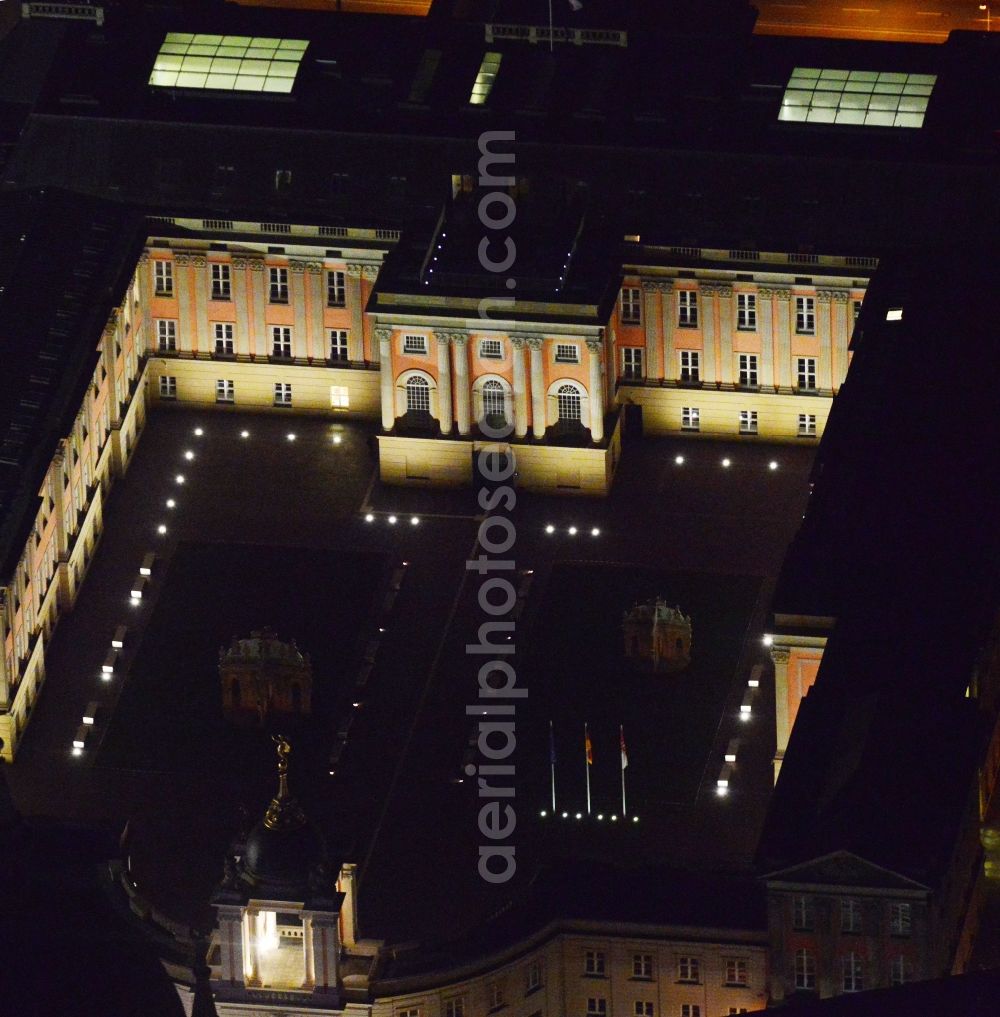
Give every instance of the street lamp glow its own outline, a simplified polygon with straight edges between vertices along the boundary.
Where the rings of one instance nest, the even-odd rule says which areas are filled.
[[[564,811],[561,815],[561,818],[568,818],[569,813]]]
[[[134,597],[130,597],[130,602],[132,606],[139,606],[141,602],[140,598]]]
[[[163,524],[159,524],[157,528],[157,533],[164,536],[167,532],[167,527]]]
[[[604,817],[603,814],[599,814],[598,813],[597,818],[599,821],[603,821]]]
[[[578,820],[582,819],[582,813],[578,813],[580,812],[576,813],[575,818]]]
[[[176,501],[173,498],[167,499],[165,503],[167,508],[172,509],[176,507]]]
[[[82,755],[83,749],[77,746],[73,746],[72,751],[72,755],[77,757]]]
[[[573,536],[577,535],[578,530],[576,526],[569,526],[568,531],[569,535]]]
[[[540,815],[543,818],[547,817],[547,811],[545,810],[541,810]]]
[[[365,522],[369,523],[373,522],[375,517],[372,513],[367,513],[364,518]]]
[[[179,485],[183,485],[185,482],[185,476],[182,474],[177,474],[175,478],[175,482]]]
[[[728,793],[728,786],[717,786],[716,790],[716,794],[720,797],[725,797]]]
[[[769,463],[769,470],[774,471],[778,470],[778,462],[775,460],[771,460]]]
[[[293,442],[296,440],[296,434],[294,433],[288,433],[287,438],[288,441]]]
[[[553,524],[548,524],[545,528],[546,534],[552,534],[555,532],[555,528]]]
[[[249,438],[250,434],[248,430],[242,430],[240,434],[241,438],[245,439]]]
[[[599,537],[601,530],[597,527],[593,527],[591,530],[591,536],[595,537]]]
[[[638,823],[639,821],[639,817],[634,815],[632,819],[633,823]]]
[[[200,427],[196,427],[193,432],[196,436],[201,437],[204,433],[203,429]]]
[[[684,464],[686,458],[682,455],[677,455],[674,460],[675,464],[679,466]]]
[[[413,516],[410,520],[411,525],[415,526],[419,524],[419,519],[417,516]]]
[[[773,645],[773,636],[769,634],[765,634],[762,639],[762,642],[765,647],[769,647]]]
[[[342,441],[342,436],[338,434],[333,436],[333,443],[339,445]]]
[[[189,461],[193,460],[195,456],[194,452],[191,450],[186,450],[184,453],[184,458]]]
[[[723,459],[721,465],[725,468],[729,468],[731,465],[731,460],[727,457]]]
[[[395,525],[397,522],[397,517],[394,515],[390,515],[388,518],[388,523],[391,525]]]
[[[616,821],[617,821],[618,817],[616,814],[614,814],[610,817],[613,822]]]

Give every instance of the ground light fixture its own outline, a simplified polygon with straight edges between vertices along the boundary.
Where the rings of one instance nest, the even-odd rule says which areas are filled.
[[[777,470],[779,465],[776,460],[771,460],[769,463],[769,470],[773,471]]]
[[[297,435],[291,432],[287,434],[287,440],[290,442],[294,442],[296,439]]]
[[[546,534],[553,534],[555,531],[555,526],[551,524],[547,524],[545,528]]]
[[[333,443],[339,445],[342,441],[342,436],[338,434],[333,436]]]
[[[721,464],[724,468],[729,468],[732,464],[730,458],[727,457],[722,459]]]
[[[167,527],[163,524],[159,524],[157,527],[157,533],[164,536],[167,532]]]
[[[569,535],[573,536],[577,535],[578,531],[576,526],[569,526],[568,531]]]
[[[579,812],[575,814],[575,818],[578,820],[582,820],[582,813],[580,813]]]
[[[185,476],[182,474],[177,474],[175,477],[175,482],[179,485],[183,485],[186,480]]]
[[[390,515],[388,518],[388,523],[391,525],[395,525],[397,522],[397,517],[394,515]]]
[[[196,427],[194,430],[194,435],[200,437],[205,433],[201,427]]]
[[[564,811],[561,815],[562,818],[568,818],[569,814],[569,813]]]
[[[83,751],[82,747],[74,745],[72,748],[72,755],[77,757],[82,755]]]
[[[716,788],[716,793],[719,797],[723,797],[727,796],[729,791],[728,786],[718,785]]]
[[[193,460],[196,456],[192,450],[186,450],[184,453],[184,458],[189,461]]]
[[[364,518],[365,522],[370,523],[374,522],[374,514],[370,513],[367,513]]]
[[[769,634],[765,634],[762,638],[762,643],[765,647],[769,647],[773,645],[773,636]]]
[[[546,818],[548,814],[546,810],[541,810],[540,813],[540,817],[542,818]]]
[[[172,509],[176,507],[176,501],[171,498],[166,500],[166,508]]]
[[[591,536],[596,537],[600,536],[601,530],[597,527],[593,527],[590,532],[591,532]]]
[[[410,520],[411,525],[415,526],[419,524],[419,517],[416,516],[412,516]]]
[[[242,430],[240,434],[241,438],[245,439],[249,438],[250,434],[251,433],[247,430]]]
[[[639,821],[639,817],[637,816],[633,816],[632,819],[633,823],[638,823]]]
[[[675,464],[679,466],[684,464],[686,458],[682,455],[677,455],[674,459]]]

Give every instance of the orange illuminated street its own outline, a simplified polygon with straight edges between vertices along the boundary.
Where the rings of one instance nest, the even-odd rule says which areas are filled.
[[[757,0],[759,15],[755,28],[756,34],[820,36],[824,37],[936,43],[944,42],[951,30],[985,31],[989,28],[1000,27],[1000,2],[982,6],[974,0],[846,0]]]

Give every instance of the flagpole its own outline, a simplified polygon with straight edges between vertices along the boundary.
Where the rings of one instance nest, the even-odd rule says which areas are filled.
[[[585,722],[585,761],[586,783],[587,811],[589,816],[591,813],[590,767],[591,765],[590,758],[590,745],[587,725]]]
[[[550,40],[550,52],[554,51],[553,22],[553,15],[552,0],[549,0],[549,18]]]
[[[553,723],[550,719],[550,761],[551,783],[551,797],[553,814],[556,810],[555,766],[555,753],[554,738]]]
[[[623,725],[620,725],[621,769],[622,801],[622,807],[623,817],[627,817],[625,778],[625,772],[627,765],[627,755],[625,745],[623,730]]]

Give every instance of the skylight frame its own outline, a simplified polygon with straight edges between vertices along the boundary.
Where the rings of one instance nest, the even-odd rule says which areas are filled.
[[[928,103],[937,79],[937,75],[882,71],[867,71],[795,67],[784,90],[778,119],[782,121],[841,125],[904,128],[922,128]]]
[[[502,59],[502,53],[494,51],[487,51],[484,55],[470,94],[469,103],[473,105],[485,105],[495,84],[499,71]]]
[[[148,85],[159,88],[182,88],[199,90],[283,94],[291,93],[309,41],[263,37],[171,32],[167,34],[156,56]]]

